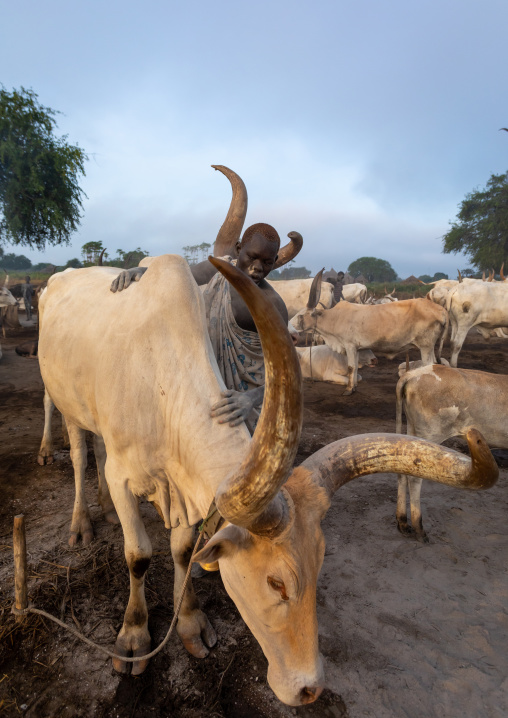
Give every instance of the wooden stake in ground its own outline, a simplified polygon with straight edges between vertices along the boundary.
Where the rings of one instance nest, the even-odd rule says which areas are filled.
[[[26,609],[28,604],[27,599],[27,571],[26,548],[25,523],[24,515],[22,514],[14,517],[13,542],[14,555],[15,601],[15,608],[19,610]],[[16,621],[21,623],[24,619],[23,615],[16,615]]]

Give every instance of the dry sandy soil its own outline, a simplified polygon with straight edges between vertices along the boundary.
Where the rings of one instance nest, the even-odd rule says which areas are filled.
[[[431,543],[424,545],[400,535],[395,527],[396,479],[393,475],[364,477],[340,489],[324,522],[327,551],[317,590],[320,645],[325,658],[328,688],[314,705],[294,709],[280,704],[266,683],[266,659],[225,592],[218,574],[195,582],[203,606],[219,634],[218,646],[202,662],[189,656],[176,637],[137,679],[114,674],[109,660],[54,625],[33,615],[19,626],[10,614],[13,586],[11,536],[13,515],[23,512],[26,516],[29,559],[29,594],[35,605],[63,618],[97,642],[112,647],[121,624],[128,593],[128,576],[123,557],[121,529],[104,523],[97,504],[94,460],[90,452],[86,483],[97,537],[88,548],[68,549],[67,542],[73,496],[71,460],[58,437],[55,464],[41,468],[35,461],[43,427],[42,387],[37,360],[17,356],[13,347],[34,336],[34,330],[22,329],[2,341],[4,356],[0,363],[0,713],[5,716],[115,718],[171,716],[186,718],[319,716],[334,718],[506,717],[508,713],[508,591],[507,472],[502,470],[498,484],[486,493],[469,493],[426,482],[422,491],[424,521]],[[342,436],[372,431],[394,431],[397,362],[381,359],[378,368],[361,370],[364,379],[354,397],[342,397],[343,387],[309,381],[305,387],[305,420],[298,461]],[[148,621],[155,646],[164,636],[172,616],[172,571],[168,534],[150,505],[142,508],[155,553],[147,578]],[[471,334],[461,355],[461,366],[508,374],[505,342],[496,338],[488,344]]]

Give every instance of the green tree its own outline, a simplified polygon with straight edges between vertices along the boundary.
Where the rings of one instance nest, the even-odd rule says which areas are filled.
[[[0,91],[0,241],[44,250],[46,243],[54,245],[69,242],[71,233],[78,227],[81,217],[83,192],[78,185],[79,176],[84,173],[84,166],[87,156],[80,147],[68,144],[66,135],[59,138],[53,134],[57,124],[54,118],[57,112],[38,103],[38,95],[30,90],[21,89],[8,93],[2,85]]]
[[[104,248],[102,242],[103,241],[91,241],[82,245],[82,249],[81,253],[84,261],[90,263],[97,263],[98,260],[101,253]]]
[[[388,261],[372,257],[361,257],[350,264],[347,271],[354,277],[362,274],[368,282],[389,282],[396,281],[397,277],[396,273]]]
[[[449,275],[441,272],[437,272],[434,274],[433,281],[437,281],[441,279],[449,279]]]
[[[84,266],[78,258],[74,258],[69,260],[66,264],[64,268],[80,268]]]
[[[433,281],[433,276],[432,278],[429,274],[419,275],[418,279],[426,283]]]
[[[2,267],[6,270],[19,270],[30,269],[32,265],[31,261],[27,257],[23,255],[17,255],[13,253],[7,253],[2,256],[0,260]]]
[[[122,264],[123,268],[128,269],[133,267],[137,267],[139,263],[144,257],[149,256],[149,253],[145,251],[138,247],[134,250],[129,251],[125,252],[125,251],[121,249],[117,249],[118,261]]]
[[[443,236],[443,253],[464,253],[476,268],[500,267],[503,262],[508,262],[508,172],[504,174],[491,176],[484,190],[477,190],[468,194],[462,202],[455,222],[451,223],[451,229]]]

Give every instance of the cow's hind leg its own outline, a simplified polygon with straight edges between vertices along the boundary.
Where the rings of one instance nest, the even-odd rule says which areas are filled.
[[[149,566],[152,554],[152,547],[139,512],[138,500],[129,489],[126,480],[116,481],[122,474],[113,469],[109,460],[106,463],[106,474],[110,479],[109,484],[112,498],[122,525],[124,536],[124,549],[130,577],[130,593],[122,627],[118,635],[114,650],[120,656],[141,656],[150,652],[151,641],[148,629],[148,616],[144,588],[144,576]],[[147,668],[148,660],[132,663],[128,663],[119,659],[113,659],[113,666],[119,673],[128,673],[128,667],[132,664],[131,675],[139,675]]]
[[[418,541],[425,543],[430,542],[423,527],[420,498],[422,482],[422,478],[410,477],[408,478],[411,513],[411,521],[414,534]]]
[[[52,441],[51,424],[54,407],[53,402],[46,389],[45,391],[44,398],[44,425],[43,436],[40,447],[37,460],[40,465],[50,464],[53,463],[53,454]]]
[[[119,519],[113,503],[105,476],[105,466],[107,457],[105,445],[102,437],[94,434],[93,440],[94,442],[94,450],[96,461],[98,476],[98,499],[105,517],[107,521],[113,524],[119,524]]]
[[[216,635],[207,617],[201,610],[192,585],[193,581],[189,580],[179,616],[177,627],[177,631],[186,649],[195,657],[203,658],[207,656],[209,652],[207,647],[213,647],[216,642]],[[188,568],[194,541],[194,533],[193,528],[185,528],[180,526],[171,530],[171,548],[174,564],[175,577],[174,584],[174,602],[175,608],[180,597],[186,573]]]
[[[71,447],[70,454],[74,470],[75,482],[75,499],[70,532],[69,545],[74,546],[78,543],[80,536],[84,545],[88,545],[93,540],[93,531],[88,506],[85,495],[85,488],[84,484],[87,461],[86,431],[69,421],[67,421],[67,425]]]
[[[407,519],[407,493],[408,477],[405,475],[398,475],[398,490],[396,515],[397,527],[400,532],[401,533],[406,536],[410,536],[413,532],[413,530]]]

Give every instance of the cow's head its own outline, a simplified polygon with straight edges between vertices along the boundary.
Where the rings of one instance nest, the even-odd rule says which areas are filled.
[[[294,706],[312,702],[320,695],[324,684],[322,659],[319,653],[316,607],[316,586],[324,555],[325,544],[321,523],[335,492],[340,486],[357,477],[382,472],[402,473],[469,488],[487,488],[497,480],[498,469],[483,438],[473,429],[468,436],[472,461],[458,453],[423,440],[395,434],[369,434],[343,439],[325,447],[311,456],[299,467],[291,471],[299,440],[302,417],[301,377],[298,359],[284,324],[260,291],[247,277],[234,268],[214,260],[214,264],[232,281],[247,303],[258,326],[263,345],[266,381],[263,409],[247,455],[240,467],[220,485],[215,496],[216,507],[229,524],[219,531],[195,556],[196,561],[207,564],[218,561],[225,587],[260,645],[268,661],[268,682],[281,701]]]
[[[319,299],[321,295],[321,291],[323,268],[314,278],[310,289],[308,301],[306,307],[298,312],[291,320],[292,324],[299,332],[312,330],[315,329],[318,319],[326,310],[318,306]]]

